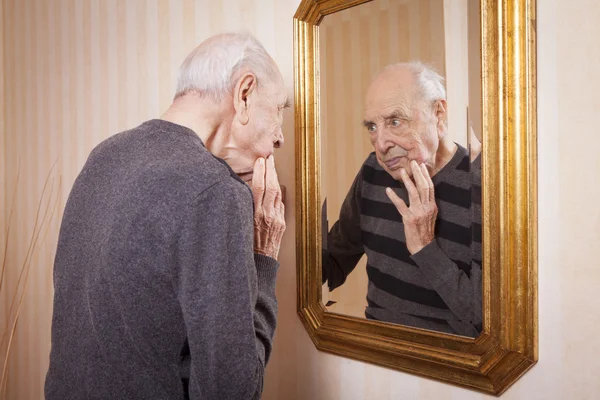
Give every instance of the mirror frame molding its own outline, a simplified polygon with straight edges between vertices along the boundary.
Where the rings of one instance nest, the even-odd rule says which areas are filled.
[[[296,201],[297,307],[300,318],[317,348],[330,353],[391,368],[499,396],[538,361],[537,262],[536,36],[536,0],[481,0],[482,98],[483,147],[482,158],[483,266],[483,333],[475,339],[352,317],[326,311],[320,300],[321,280],[321,209],[319,98],[319,24],[326,15],[367,2],[372,0],[302,0],[294,17],[295,121],[296,143]]]

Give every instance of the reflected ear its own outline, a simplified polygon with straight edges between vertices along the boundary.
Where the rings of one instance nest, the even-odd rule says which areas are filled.
[[[255,75],[251,73],[245,73],[238,81],[234,89],[233,98],[234,96],[234,107],[237,118],[242,125],[246,125],[249,121],[249,110],[253,96],[251,96],[256,89],[257,83],[257,79]]]
[[[434,106],[434,113],[437,121],[437,125],[438,129],[443,130],[447,129],[446,128],[447,114],[447,104],[446,100],[437,100]]]

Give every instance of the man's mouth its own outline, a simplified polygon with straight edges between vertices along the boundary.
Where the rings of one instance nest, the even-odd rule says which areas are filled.
[[[391,170],[394,170],[399,168],[400,166],[400,162],[402,158],[403,157],[395,157],[391,159],[384,162],[387,168]]]

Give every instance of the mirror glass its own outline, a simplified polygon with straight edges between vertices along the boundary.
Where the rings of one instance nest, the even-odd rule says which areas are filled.
[[[321,137],[322,265],[323,282],[321,299],[327,311],[347,315],[470,337],[479,336],[482,321],[481,242],[481,71],[480,2],[473,0],[376,0],[323,17],[319,27],[320,133]]]

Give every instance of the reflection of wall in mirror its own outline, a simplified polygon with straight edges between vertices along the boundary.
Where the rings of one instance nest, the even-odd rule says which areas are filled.
[[[482,128],[481,119],[481,56],[480,45],[481,41],[480,26],[480,0],[444,0],[444,14],[446,65],[446,81],[448,108],[449,115],[448,120],[449,133],[455,142],[465,145],[468,141],[468,130],[472,129],[477,139],[481,141]]]
[[[476,137],[481,143],[482,137],[482,114],[481,101],[482,97],[481,92],[481,35],[480,26],[481,8],[480,0],[468,0],[468,67],[469,74],[468,79],[469,90],[468,109],[469,121],[474,131]]]
[[[320,82],[320,109],[322,164],[322,199],[327,199],[328,229],[337,221],[341,205],[354,178],[367,156],[373,149],[362,123],[364,108],[364,97],[371,79],[387,65],[398,62],[420,60],[430,65],[451,83],[447,88],[449,111],[449,133],[455,141],[465,146],[467,142],[467,111],[470,99],[478,98],[469,87],[469,79],[478,83],[474,90],[480,92],[480,70],[471,70],[471,55],[478,57],[474,64],[479,65],[479,47],[475,53],[467,31],[467,3],[475,0],[376,0],[325,17],[319,28]],[[329,294],[325,285],[322,294],[323,302],[336,301],[328,310],[364,317],[367,288],[366,261],[364,256],[344,285]],[[478,107],[471,107],[470,114],[480,112]],[[471,117],[473,126],[481,120]]]
[[[448,118],[449,134],[456,142],[466,146],[468,129],[472,128],[476,137],[481,139],[481,63],[480,40],[480,5],[479,0],[447,0],[443,1],[444,15],[446,64],[446,85],[449,117]]]

